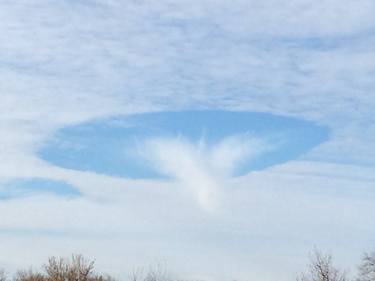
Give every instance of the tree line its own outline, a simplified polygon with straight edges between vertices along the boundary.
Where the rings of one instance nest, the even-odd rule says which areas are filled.
[[[18,271],[13,277],[9,277],[4,270],[0,270],[0,281],[115,281],[115,279],[109,275],[95,272],[94,267],[94,261],[87,260],[81,255],[72,255],[71,259],[53,257],[49,258],[47,263],[43,266],[41,271],[35,271],[31,269]],[[310,260],[305,270],[296,275],[296,281],[375,281],[375,252],[367,253],[363,255],[355,277],[349,277],[347,271],[337,268],[333,263],[332,256],[315,249],[310,255]],[[139,270],[133,272],[129,277],[129,281],[177,281],[176,278],[172,278],[164,268],[160,266],[147,271]]]
[[[364,253],[361,259],[358,267],[358,271],[354,277],[349,277],[347,271],[337,268],[333,263],[332,256],[328,254],[324,254],[320,251],[315,248],[313,252],[310,256],[310,261],[308,265],[306,270],[297,275],[296,281],[375,281],[375,252],[369,253]]]

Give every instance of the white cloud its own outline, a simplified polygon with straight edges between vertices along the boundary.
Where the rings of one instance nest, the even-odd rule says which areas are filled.
[[[300,259],[313,244],[321,245],[343,255],[340,263],[345,264],[373,245],[373,208],[374,124],[373,109],[375,105],[373,75],[374,69],[374,1],[269,1],[265,2],[253,1],[160,1],[151,4],[146,1],[56,1],[2,1],[0,11],[0,181],[22,177],[42,177],[66,181],[77,186],[84,195],[82,199],[70,201],[54,197],[33,197],[0,202],[0,248],[2,252],[13,253],[0,262],[12,266],[27,266],[30,260],[40,261],[50,254],[68,254],[80,251],[101,260],[107,268],[122,275],[133,263],[147,263],[164,255],[178,271],[202,275],[221,275],[225,278],[255,276],[257,280],[290,279],[301,263]],[[305,156],[305,162],[294,162],[236,179],[230,180],[220,172],[230,173],[242,154],[259,153],[261,144],[230,140],[209,149],[182,142],[159,143],[157,159],[164,169],[178,178],[179,182],[134,181],[57,168],[36,158],[35,151],[51,134],[62,127],[91,119],[161,109],[178,110],[183,108],[219,108],[261,111],[307,118],[329,126],[332,131],[332,139]],[[201,205],[216,212],[203,212],[182,190],[192,190]],[[211,198],[211,192],[220,194],[220,208]],[[270,260],[279,266],[269,270]],[[229,150],[233,143],[237,150]],[[110,238],[101,238],[109,232]],[[190,266],[185,260],[190,256]]]
[[[153,168],[165,175],[171,176],[179,181],[194,193],[200,205],[205,209],[210,211],[214,211],[215,205],[219,204],[220,193],[223,182],[233,176],[245,161],[249,162],[257,156],[270,148],[271,145],[260,139],[245,134],[230,136],[215,144],[209,144],[202,138],[199,142],[195,143],[181,137],[172,139],[164,138],[158,138],[146,140],[139,148],[139,156],[149,162]]]
[[[160,169],[161,173],[171,176],[182,182],[189,190],[191,190],[201,206],[208,211],[213,211],[217,202],[216,202],[219,191],[219,185],[215,172],[209,164],[207,164],[207,156],[204,148],[204,144],[196,145],[180,139],[154,139],[146,141],[145,159],[151,162],[153,167]]]
[[[10,259],[13,265],[25,265],[29,262],[22,253],[27,249],[28,253],[38,252],[35,265],[51,254],[68,254],[78,251],[96,258],[100,266],[124,277],[134,266],[151,263],[164,258],[173,270],[195,274],[205,274],[226,280],[234,276],[244,279],[255,274],[264,279],[273,278],[274,274],[281,274],[285,280],[292,278],[293,273],[301,267],[307,250],[315,244],[333,251],[341,265],[347,265],[355,263],[362,250],[370,245],[372,238],[374,203],[371,194],[373,179],[372,170],[357,170],[357,177],[341,177],[340,174],[351,175],[353,171],[352,167],[333,165],[323,165],[311,162],[295,162],[265,171],[253,173],[246,176],[221,182],[222,201],[219,209],[212,213],[203,212],[179,191],[180,185],[173,183],[135,182],[124,180],[116,186],[114,181],[99,181],[100,177],[82,173],[81,184],[75,183],[84,190],[96,189],[108,192],[106,200],[81,198],[76,200],[46,196],[10,200],[0,204],[2,239],[0,245],[2,250],[12,250],[15,256]],[[270,261],[280,266],[272,267],[272,275],[261,274],[269,266]],[[359,182],[358,177],[368,179]],[[117,266],[120,259],[123,266]]]
[[[265,140],[254,138],[248,135],[238,135],[234,136],[228,137],[220,141],[217,145],[213,147],[211,152],[210,159],[211,164],[218,170],[220,174],[229,175],[233,175],[235,172],[243,162],[248,161],[254,160],[254,158],[275,147],[277,144],[271,144]]]

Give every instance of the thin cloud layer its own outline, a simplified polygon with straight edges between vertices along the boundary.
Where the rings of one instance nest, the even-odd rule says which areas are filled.
[[[314,244],[332,250],[343,266],[355,261],[362,251],[373,247],[373,242],[375,131],[373,110],[375,103],[374,0],[280,1],[164,1],[157,2],[104,0],[92,1],[20,1],[1,1],[0,10],[0,183],[25,178],[36,178],[64,182],[77,188],[82,196],[74,198],[48,193],[0,201],[0,248],[10,256],[0,258],[0,263],[11,270],[29,264],[30,260],[39,265],[49,255],[68,255],[72,252],[80,252],[96,258],[106,271],[124,278],[135,267],[166,259],[177,272],[187,273],[183,277],[197,276],[215,280],[291,280],[293,273],[305,262],[301,259]],[[59,130],[94,120],[109,119],[114,116],[161,111],[192,110],[254,111],[304,119],[328,127],[331,133],[327,141],[295,160],[236,178],[225,177],[246,152],[258,154],[264,148],[262,143],[247,144],[242,140],[227,139],[216,146],[203,148],[196,143],[158,140],[153,160],[163,169],[181,180],[166,182],[149,179],[135,180],[57,166],[41,159],[38,153]],[[220,204],[216,206],[212,191],[217,191]],[[216,210],[207,213],[201,206]],[[177,164],[187,169],[176,169]]]

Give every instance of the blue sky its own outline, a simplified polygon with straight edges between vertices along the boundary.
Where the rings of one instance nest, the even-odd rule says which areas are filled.
[[[3,185],[0,195],[2,200],[10,200],[15,199],[19,197],[26,197],[40,194],[49,193],[54,194],[60,196],[64,196],[75,197],[80,195],[78,190],[62,181],[49,180],[36,178],[29,178],[27,179],[16,179],[9,182]]]
[[[149,156],[155,153],[153,145],[148,142],[157,139],[163,141],[173,140],[194,146],[203,153],[210,151],[214,158],[224,153],[223,148],[228,155],[225,159],[216,159],[220,162],[229,162],[228,157],[233,158],[233,171],[229,171],[231,176],[240,176],[256,170],[262,170],[268,167],[301,157],[308,151],[328,139],[328,129],[310,122],[294,118],[254,112],[244,112],[204,110],[200,111],[155,112],[116,117],[103,120],[98,120],[66,128],[58,131],[51,141],[39,150],[39,156],[43,159],[62,167],[80,170],[86,170],[109,175],[131,178],[157,178],[171,176],[160,170],[160,165],[155,164]],[[235,146],[242,146],[241,151],[237,151]],[[237,157],[234,153],[241,153]]]
[[[290,280],[305,263],[307,252],[315,245],[332,252],[342,267],[355,264],[363,252],[374,248],[374,205],[375,126],[373,110],[375,106],[375,49],[375,2],[368,0],[282,1],[276,0],[260,1],[118,1],[114,0],[72,1],[19,0],[0,2],[0,215],[0,249],[13,255],[0,258],[0,265],[10,269],[43,263],[48,255],[68,255],[77,251],[96,259],[99,267],[124,279],[135,267],[166,261],[170,269],[187,277],[209,280]]]

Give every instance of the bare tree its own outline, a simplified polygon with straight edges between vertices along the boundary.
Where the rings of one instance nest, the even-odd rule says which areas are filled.
[[[130,281],[172,281],[173,279],[168,272],[166,268],[166,267],[161,264],[156,264],[158,265],[154,267],[150,267],[147,272],[142,268],[133,271],[130,277]]]
[[[44,267],[46,273],[46,277],[47,281],[114,281],[109,275],[97,274],[94,271],[94,261],[90,261],[85,259],[82,255],[73,255],[71,260],[62,258],[51,257],[48,262]]]
[[[375,281],[375,252],[370,253],[372,254],[365,253],[362,259],[361,263],[359,267],[359,275],[357,279],[357,281]]]
[[[0,281],[7,281],[7,276],[4,270],[0,269]]]
[[[160,264],[159,264],[154,268],[150,268],[150,269],[148,272],[144,281],[172,281],[172,280],[168,272],[165,267],[164,267]]]
[[[307,271],[301,274],[297,277],[297,281],[347,281],[348,279],[345,272],[340,270],[333,266],[332,260],[332,256],[330,255],[323,254],[319,251],[316,248],[310,258],[310,263],[308,267]]]
[[[82,255],[73,255],[71,261],[63,258],[50,257],[48,263],[44,266],[47,276],[48,281],[87,281],[92,273],[93,271],[94,262],[85,260]]]
[[[30,269],[28,270],[22,270],[17,272],[14,278],[14,281],[46,281],[46,279],[44,275],[40,273],[34,271]]]

